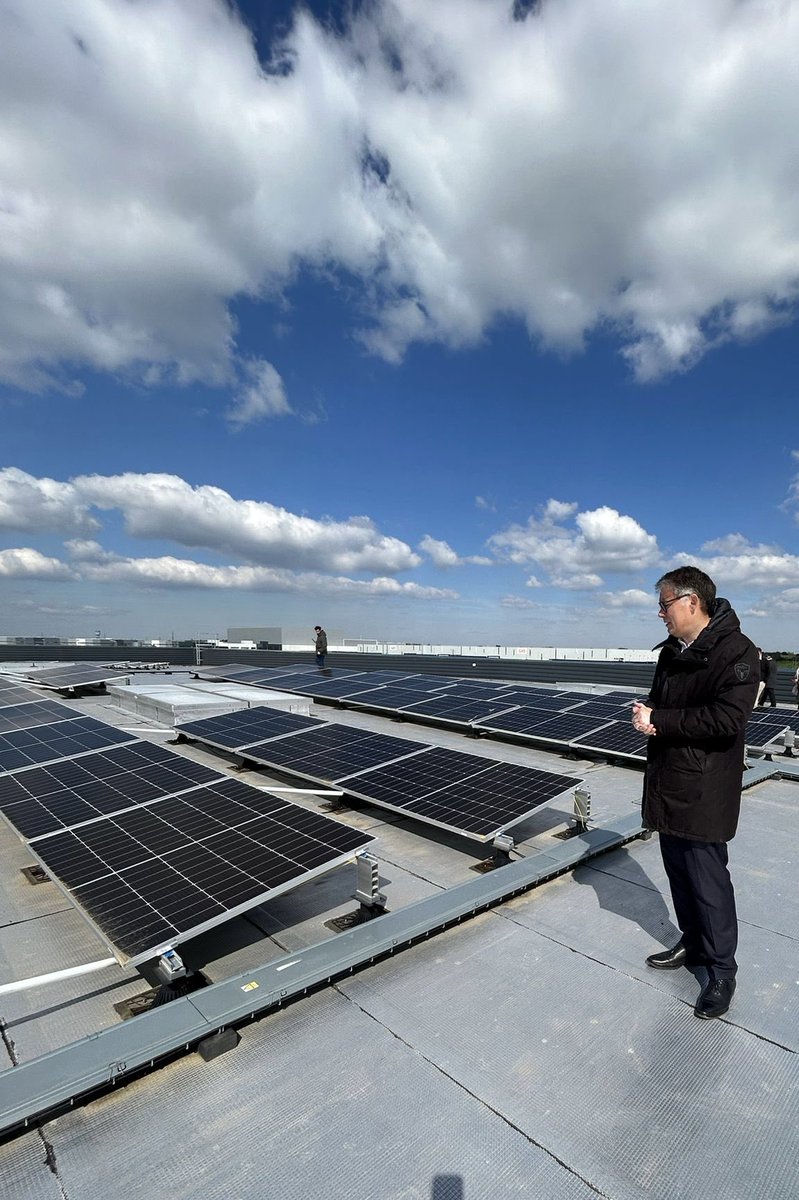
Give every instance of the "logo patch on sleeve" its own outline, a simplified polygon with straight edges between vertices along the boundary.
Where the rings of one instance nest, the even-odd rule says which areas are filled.
[[[750,671],[750,665],[744,662],[737,662],[734,667],[735,675],[739,681],[744,681],[749,677]]]

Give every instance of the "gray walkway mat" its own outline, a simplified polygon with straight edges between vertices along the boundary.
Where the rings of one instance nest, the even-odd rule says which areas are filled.
[[[793,1200],[799,1192],[799,1166],[796,1155],[796,1094],[799,1070],[797,1056],[729,1023],[697,1021],[688,1002],[665,997],[661,991],[509,921],[497,911],[414,949],[340,985],[347,995],[414,1049],[612,1200],[640,1200],[641,1195],[667,1200],[706,1195],[747,1200],[754,1196]]]
[[[119,1194],[122,1170],[126,1200],[161,1194],[176,1200],[199,1196],[206,1200],[351,1200],[355,1197],[401,1200],[480,1200],[485,1197],[543,1197],[567,1200],[596,1200],[594,1191],[569,1170],[349,1001],[333,990],[309,998],[266,1022],[247,1028],[240,1047],[206,1065],[195,1055],[46,1126],[58,1175],[69,1200],[104,1200]]]

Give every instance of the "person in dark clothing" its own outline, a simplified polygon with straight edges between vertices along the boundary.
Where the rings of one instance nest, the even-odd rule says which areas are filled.
[[[778,674],[778,665],[776,659],[765,653],[762,658],[761,666],[764,688],[758,702],[760,707],[765,707],[768,701],[773,709],[777,706],[775,691]]]
[[[315,639],[316,664],[320,669],[324,668],[325,659],[327,652],[327,637],[326,633],[322,627],[318,625],[314,627]]]
[[[727,844],[735,835],[740,809],[745,746],[745,728],[754,705],[759,677],[757,648],[741,631],[739,621],[727,600],[717,597],[714,582],[698,568],[686,566],[669,572],[658,581],[659,611],[669,635],[657,648],[660,652],[649,698],[633,705],[633,725],[648,737],[642,815],[644,826],[659,833],[661,852],[682,937],[676,947],[647,957],[647,964],[656,970],[705,965],[709,977],[695,1005],[696,1016],[708,1019],[727,1012],[736,986],[737,919],[733,886],[729,874]]]

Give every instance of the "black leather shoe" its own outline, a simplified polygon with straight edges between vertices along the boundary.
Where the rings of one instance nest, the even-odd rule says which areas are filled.
[[[652,968],[662,970],[673,970],[685,966],[688,955],[685,947],[681,941],[671,949],[653,954],[646,958],[646,965]]]
[[[696,1016],[703,1019],[710,1019],[719,1017],[728,1011],[735,991],[736,983],[734,978],[715,980],[711,979],[700,994],[694,1011]]]

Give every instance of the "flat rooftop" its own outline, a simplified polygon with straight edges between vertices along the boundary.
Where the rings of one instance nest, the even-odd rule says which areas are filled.
[[[221,1198],[457,1200],[527,1196],[551,1200],[723,1197],[795,1200],[799,1192],[797,861],[799,849],[799,783],[773,777],[744,791],[740,832],[729,848],[740,916],[739,987],[730,1013],[715,1022],[698,1021],[692,1014],[702,972],[652,972],[642,960],[677,939],[656,838],[632,841],[238,1028],[239,1045],[209,1062],[191,1051],[0,1144],[0,1194],[14,1200],[84,1200],[164,1194],[174,1198]],[[241,976],[337,936],[325,922],[354,911],[355,868],[350,863],[178,947],[186,962],[213,983]],[[0,821],[0,982],[27,978],[107,957],[106,948],[53,883],[30,884],[20,871],[32,858],[14,832]],[[121,1022],[116,1006],[150,987],[137,970],[113,965],[99,972],[1,996],[3,1072]],[[381,885],[392,913],[472,880],[487,848],[360,802],[335,814],[337,819],[375,834]],[[592,824],[601,828],[635,816],[641,793],[641,768],[563,757],[557,753],[312,703],[311,715],[586,779],[592,794]],[[559,847],[574,814],[562,800],[542,809],[513,832],[519,854],[529,856]],[[160,745],[172,740],[175,730],[96,695],[63,702]],[[171,749],[231,774],[234,768],[212,750],[192,742]],[[288,782],[263,770],[243,770],[236,777],[268,789]],[[189,672],[171,674],[163,684],[193,686]],[[319,811],[320,799],[297,794],[295,802]]]

